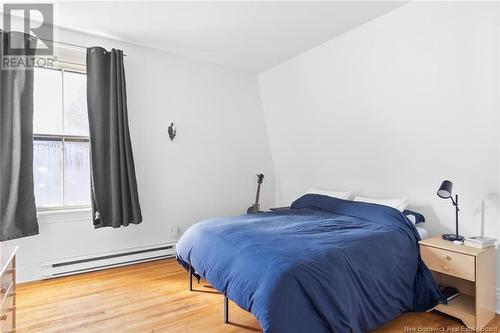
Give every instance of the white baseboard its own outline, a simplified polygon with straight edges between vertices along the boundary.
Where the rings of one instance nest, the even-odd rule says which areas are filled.
[[[175,247],[176,241],[166,243],[144,246],[128,248],[117,250],[88,254],[83,256],[58,258],[45,262],[36,263],[28,265],[19,265],[16,269],[16,278],[17,282],[21,283],[41,280],[56,276],[50,276],[54,273],[57,273],[61,276],[75,274],[70,272],[64,272],[57,268],[52,268],[52,264],[78,260],[83,260],[100,257],[113,256],[117,254],[135,252],[139,252],[165,246],[173,246],[173,249],[168,251],[171,255],[175,255]],[[163,249],[161,253],[156,252],[136,253],[121,257],[115,257],[100,259],[95,262],[85,262],[71,266],[77,268],[83,273],[85,271],[91,271],[121,266],[158,259],[159,254],[163,255],[167,254]]]
[[[16,268],[16,282],[19,283],[23,283],[37,281],[42,279],[42,272],[39,262],[38,264],[26,265],[17,265]]]

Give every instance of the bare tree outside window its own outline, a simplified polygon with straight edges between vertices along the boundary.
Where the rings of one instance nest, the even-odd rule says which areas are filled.
[[[61,209],[90,207],[90,173],[89,150],[89,133],[86,100],[86,74],[61,69],[43,68],[35,68],[34,91],[34,166],[35,196],[38,209]]]

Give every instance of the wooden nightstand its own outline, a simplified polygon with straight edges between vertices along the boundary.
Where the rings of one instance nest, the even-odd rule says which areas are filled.
[[[443,240],[440,236],[420,241],[420,251],[422,259],[431,271],[437,283],[443,286],[452,286],[459,290],[461,295],[446,304],[439,304],[434,309],[462,320],[468,328],[478,331],[494,318],[495,314],[495,247],[480,249],[463,245],[457,245],[452,242]]]

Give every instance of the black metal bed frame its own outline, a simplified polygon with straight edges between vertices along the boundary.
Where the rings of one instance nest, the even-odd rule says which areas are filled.
[[[224,323],[227,324],[229,323],[229,306],[228,299],[226,295],[224,295]],[[193,280],[194,270],[191,266],[189,269],[189,291],[193,291]],[[200,283],[200,278],[197,276],[196,275],[197,282]]]

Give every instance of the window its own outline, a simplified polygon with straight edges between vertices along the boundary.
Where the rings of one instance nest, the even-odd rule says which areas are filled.
[[[89,149],[89,133],[86,102],[86,75],[80,72],[51,68],[34,68],[34,178],[36,203],[39,210],[50,209],[62,209],[90,207],[90,172]]]

